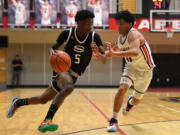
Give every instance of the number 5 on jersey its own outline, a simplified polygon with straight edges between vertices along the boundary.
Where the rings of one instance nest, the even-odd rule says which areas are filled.
[[[78,54],[75,54],[75,62],[73,63],[78,64],[80,63],[80,56],[82,55]]]

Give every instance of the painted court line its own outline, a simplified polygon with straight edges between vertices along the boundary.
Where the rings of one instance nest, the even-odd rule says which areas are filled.
[[[180,113],[180,111],[166,106],[159,104],[156,105],[164,108],[175,112]]]
[[[85,96],[85,99],[87,99],[99,113],[108,121],[110,120],[108,116],[96,105],[93,101],[91,101],[85,93],[79,90],[79,91],[84,98]],[[118,132],[122,135],[127,135],[119,128],[118,127]]]

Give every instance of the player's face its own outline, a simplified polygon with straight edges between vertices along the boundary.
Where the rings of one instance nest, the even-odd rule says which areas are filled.
[[[116,20],[117,26],[117,27],[119,34],[126,34],[128,31],[132,26],[132,24],[127,22],[123,19],[119,19],[121,20]]]
[[[80,30],[81,29],[84,33],[85,34],[89,34],[91,32],[93,23],[93,19],[84,19],[86,20],[82,20],[78,22],[78,26]]]
[[[69,4],[72,5],[75,3],[72,1],[70,1]]]
[[[100,0],[96,0],[98,1],[95,3],[100,4]]]
[[[47,4],[49,3],[48,0],[45,0],[44,3]]]

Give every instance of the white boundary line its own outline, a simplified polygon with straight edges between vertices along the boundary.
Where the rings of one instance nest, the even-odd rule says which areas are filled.
[[[180,111],[166,106],[159,104],[157,104],[157,106],[167,109],[173,111],[177,113],[180,113]]]

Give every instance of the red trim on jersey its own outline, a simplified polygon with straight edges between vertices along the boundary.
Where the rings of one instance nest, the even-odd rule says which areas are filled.
[[[152,68],[156,67],[152,64],[150,59],[151,59],[149,55],[149,53],[145,46],[145,44],[142,46],[141,47],[143,52],[146,60],[148,64],[151,68]]]

